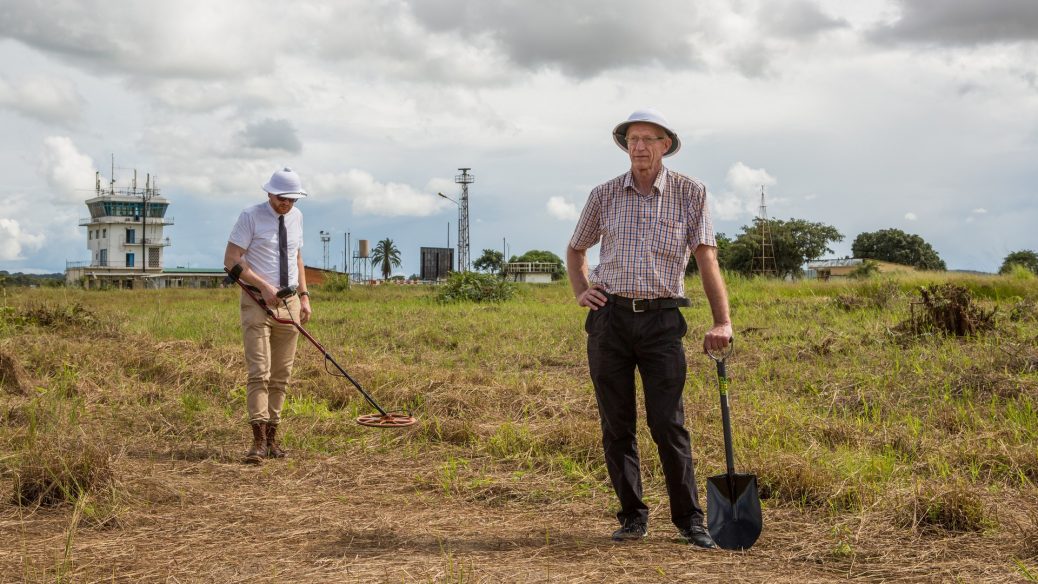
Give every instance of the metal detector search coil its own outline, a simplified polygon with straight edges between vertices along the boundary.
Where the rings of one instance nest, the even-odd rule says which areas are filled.
[[[361,416],[356,419],[357,423],[364,426],[383,428],[391,428],[406,427],[416,423],[416,419],[412,416],[401,413],[393,413],[391,412],[384,415],[380,414],[370,414]]]
[[[417,421],[413,416],[401,411],[390,412],[383,409],[334,359],[325,348],[298,323],[293,318],[285,319],[278,318],[272,310],[248,287],[238,277],[241,271],[240,267],[236,265],[232,270],[225,269],[231,279],[241,287],[249,297],[265,310],[268,315],[275,321],[282,324],[291,324],[322,353],[326,361],[326,372],[328,361],[339,371],[338,375],[330,371],[330,375],[345,377],[361,394],[370,405],[376,409],[378,413],[359,416],[356,421],[360,425],[382,428],[402,428],[414,425]],[[294,287],[287,287],[277,292],[277,297],[287,304],[285,299],[296,293]]]

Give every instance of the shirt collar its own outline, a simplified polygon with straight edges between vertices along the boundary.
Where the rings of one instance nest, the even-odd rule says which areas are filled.
[[[657,176],[653,183],[653,190],[657,193],[662,193],[669,172],[667,168],[663,165]],[[633,180],[633,171],[628,171],[625,176],[623,186],[625,190],[629,188],[637,193]]]
[[[263,204],[268,214],[277,220],[280,215],[275,211],[269,200]],[[285,216],[286,218],[294,209],[294,205]]]

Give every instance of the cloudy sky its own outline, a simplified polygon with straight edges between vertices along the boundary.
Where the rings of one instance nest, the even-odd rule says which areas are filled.
[[[611,128],[635,109],[653,106],[666,114],[685,145],[666,165],[701,179],[708,188],[717,231],[736,235],[756,214],[761,186],[766,186],[769,217],[815,220],[835,226],[845,237],[833,255],[843,257],[858,233],[895,227],[924,237],[952,269],[997,270],[1007,252],[1038,247],[1038,3],[1033,0],[642,0],[494,1],[490,0],[232,1],[6,0],[0,16],[0,197],[0,270],[62,272],[66,262],[87,260],[84,200],[92,196],[95,169],[107,179],[115,156],[115,179],[125,185],[134,170],[156,176],[174,219],[165,266],[218,267],[232,223],[243,206],[265,200],[260,187],[277,167],[292,166],[313,196],[303,201],[307,264],[323,265],[320,230],[332,233],[329,264],[342,265],[344,240],[392,238],[402,252],[404,275],[418,272],[418,248],[456,241],[457,207],[436,192],[458,199],[457,168],[469,166],[477,179],[470,189],[472,259],[485,248],[563,252],[590,188],[626,171],[629,161],[610,139]]]

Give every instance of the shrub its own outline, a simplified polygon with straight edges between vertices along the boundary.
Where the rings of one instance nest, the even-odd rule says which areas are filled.
[[[445,284],[438,289],[437,300],[442,303],[461,302],[498,302],[510,299],[515,293],[515,286],[492,275],[472,272],[455,272],[450,274]]]
[[[329,292],[342,292],[349,289],[350,282],[349,275],[345,274],[327,274],[319,287],[322,291]]]
[[[954,284],[924,286],[920,288],[923,310],[918,323],[913,323],[916,329],[939,332],[956,336],[971,336],[994,327],[994,311],[985,311],[975,304],[968,289]]]
[[[860,280],[868,279],[875,275],[879,274],[879,264],[875,261],[866,259],[863,263],[852,271],[849,275],[850,278],[855,279],[862,279]]]
[[[1005,271],[999,272],[1002,274],[1013,280],[1024,281],[1033,281],[1038,277],[1028,266],[1018,263],[1014,263],[1006,267]]]

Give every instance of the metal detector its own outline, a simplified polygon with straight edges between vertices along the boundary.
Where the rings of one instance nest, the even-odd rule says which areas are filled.
[[[398,428],[407,427],[415,424],[417,420],[404,410],[388,411],[382,408],[362,386],[339,365],[325,348],[289,314],[289,319],[282,319],[277,317],[272,309],[268,307],[261,297],[257,297],[257,291],[240,280],[240,269],[234,270],[224,268],[230,279],[239,285],[246,294],[262,308],[276,322],[283,324],[291,324],[312,344],[324,355],[326,369],[328,361],[339,371],[339,375],[328,371],[330,375],[345,377],[361,394],[370,405],[377,410],[377,414],[369,414],[358,417],[355,421],[361,425],[380,428]],[[295,286],[290,286],[277,291],[277,296],[285,305],[287,310],[287,298],[296,293]]]
[[[722,354],[707,353],[716,362],[721,405],[726,463],[726,473],[709,477],[707,483],[708,531],[719,547],[730,550],[747,550],[756,542],[763,528],[763,520],[756,475],[735,473],[728,394],[728,379],[726,371],[726,359],[731,355],[734,345],[734,339],[730,339],[729,348]]]

